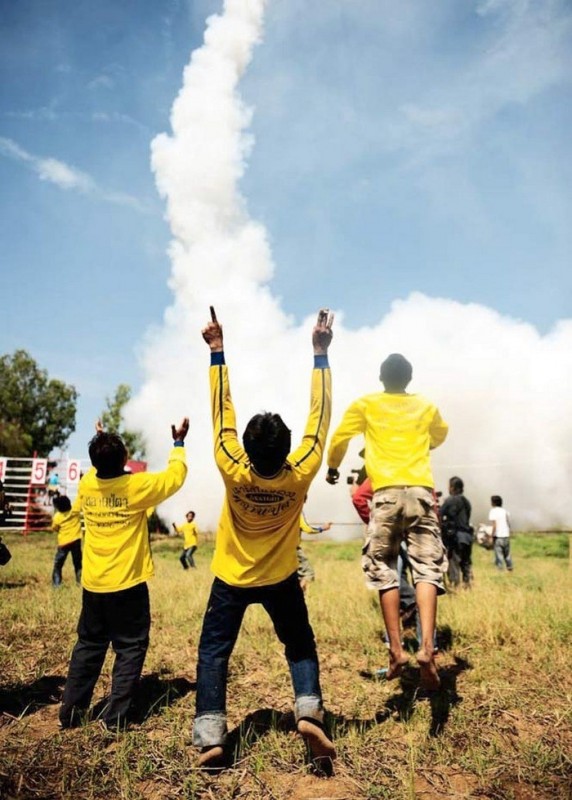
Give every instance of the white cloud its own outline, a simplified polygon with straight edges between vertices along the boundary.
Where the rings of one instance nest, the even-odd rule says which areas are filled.
[[[115,84],[114,80],[110,76],[106,74],[102,74],[97,76],[93,79],[86,85],[89,90],[97,90],[101,89],[110,90],[114,88]]]
[[[93,181],[88,175],[54,158],[40,159],[39,158],[32,161],[35,170],[41,179],[53,183],[63,189],[76,189],[83,192],[91,192],[95,187]]]
[[[274,267],[266,230],[249,216],[238,186],[252,142],[246,130],[251,118],[236,89],[262,29],[263,0],[226,0],[224,15],[210,18],[204,46],[193,54],[172,112],[172,134],[158,136],[152,144],[152,163],[160,193],[165,199],[173,236],[170,250],[175,303],[166,311],[163,329],[150,333],[142,354],[146,382],[128,410],[130,424],[145,431],[153,467],[161,466],[169,445],[169,424],[190,415],[189,457],[190,471],[187,487],[170,501],[166,511],[176,518],[192,503],[204,527],[215,526],[223,491],[213,463],[208,385],[208,351],[199,335],[212,303],[226,329],[226,349],[240,431],[252,414],[264,409],[279,411],[292,428],[295,442],[301,435],[307,412],[311,357],[310,318],[297,327],[268,287]],[[543,337],[532,326],[500,315],[488,308],[415,294],[393,304],[390,312],[372,327],[349,331],[339,313],[331,356],[334,378],[334,426],[346,405],[358,395],[378,389],[377,377],[380,360],[391,351],[401,351],[414,363],[413,391],[423,391],[438,403],[452,430],[447,444],[434,454],[438,484],[444,488],[450,474],[461,473],[477,512],[484,515],[486,499],[493,493],[502,494],[518,526],[547,527],[571,522],[567,478],[572,462],[571,388],[568,377],[572,368],[572,320],[565,321]],[[310,492],[310,518],[343,522],[354,520],[345,486],[327,487],[321,475]],[[449,117],[438,112],[408,111],[426,127],[447,125]],[[357,464],[358,441],[345,465],[348,470]]]
[[[150,208],[136,197],[125,193],[108,191],[100,187],[90,175],[60,160],[53,158],[42,158],[28,152],[10,138],[0,137],[0,155],[25,163],[43,181],[51,183],[61,189],[68,191],[76,191],[98,197],[106,202],[129,207],[141,213],[150,213]]]

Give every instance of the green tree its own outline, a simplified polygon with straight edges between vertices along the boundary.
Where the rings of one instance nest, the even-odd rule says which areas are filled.
[[[77,392],[74,387],[56,379],[50,379],[46,370],[40,368],[26,350],[16,350],[13,354],[0,356],[0,451],[3,456],[31,456],[36,452],[38,456],[47,457],[53,449],[63,446],[75,428]]]
[[[112,398],[106,397],[106,410],[101,413],[101,420],[104,430],[119,434],[124,442],[131,458],[136,459],[144,459],[146,451],[145,441],[141,432],[129,430],[125,426],[123,416],[123,410],[125,406],[131,398],[131,387],[126,384],[119,384]]]

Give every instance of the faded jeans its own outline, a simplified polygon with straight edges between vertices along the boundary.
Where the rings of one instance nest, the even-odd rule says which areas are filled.
[[[193,732],[193,744],[202,747],[224,744],[227,735],[226,712],[226,691],[229,660],[237,639],[246,608],[251,604],[260,603],[270,616],[279,639],[285,646],[285,653],[290,671],[295,697],[295,719],[309,718],[319,723],[323,722],[323,710],[319,677],[319,667],[314,636],[309,620],[303,593],[296,572],[287,579],[277,584],[259,587],[234,587],[215,577],[207,605],[199,646],[197,673],[196,716]]]
[[[494,541],[495,566],[499,569],[503,569],[505,563],[508,570],[513,570],[513,564],[510,552],[510,537],[497,537]]]

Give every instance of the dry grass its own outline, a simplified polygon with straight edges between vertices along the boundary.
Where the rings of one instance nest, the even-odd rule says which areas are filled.
[[[198,635],[211,578],[208,568],[210,552],[204,545],[197,554],[198,570],[183,572],[178,561],[179,544],[165,539],[154,544],[157,576],[151,583],[153,629],[138,708],[140,722],[128,732],[115,738],[93,722],[76,731],[60,732],[57,726],[57,701],[62,687],[80,605],[80,592],[72,581],[72,564],[65,564],[63,588],[54,592],[50,585],[53,538],[39,533],[25,540],[13,534],[5,537],[14,558],[0,573],[0,783],[1,798],[154,798],[180,798],[328,800],[475,798],[502,800],[568,800],[572,795],[572,681],[570,675],[572,628],[571,583],[565,536],[517,538],[513,546],[516,568],[513,574],[495,572],[490,553],[477,549],[474,590],[442,598],[439,614],[440,641],[445,648],[438,659],[444,688],[429,700],[418,695],[418,671],[412,667],[399,684],[375,680],[375,670],[386,662],[376,599],[363,588],[359,568],[359,544],[308,543],[305,547],[319,574],[308,595],[311,618],[318,639],[325,701],[329,710],[329,725],[339,751],[335,777],[326,780],[310,773],[302,744],[293,729],[291,689],[285,661],[263,610],[250,608],[231,664],[229,691],[229,725],[233,727],[235,765],[218,776],[206,776],[194,768],[195,753],[189,745],[194,703],[194,678]],[[97,688],[96,702],[109,690],[110,659]]]

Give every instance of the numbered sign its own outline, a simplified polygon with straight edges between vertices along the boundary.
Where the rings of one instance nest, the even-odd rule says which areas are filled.
[[[67,483],[74,484],[78,483],[80,479],[81,468],[81,464],[80,460],[68,460],[67,465],[66,477]]]
[[[47,459],[41,459],[37,458],[32,460],[32,470],[30,483],[33,485],[45,485],[47,476],[48,463]]]
[[[5,480],[7,465],[7,458],[5,457],[0,457],[0,480],[3,481]]]

